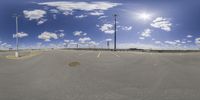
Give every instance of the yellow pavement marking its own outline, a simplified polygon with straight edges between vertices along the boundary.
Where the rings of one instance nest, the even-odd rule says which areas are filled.
[[[92,52],[90,51],[80,54],[79,55],[79,56]]]
[[[97,58],[99,58],[101,54],[101,51],[100,51],[97,56]]]
[[[36,56],[42,53],[40,52],[30,52],[30,54],[20,57],[16,57],[13,55],[7,55],[6,58],[9,59],[15,60],[26,59]]]
[[[111,52],[110,53],[118,57],[121,57],[115,53]]]

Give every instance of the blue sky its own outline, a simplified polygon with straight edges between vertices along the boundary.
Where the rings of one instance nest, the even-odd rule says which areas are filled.
[[[75,47],[77,43],[82,47],[106,47],[106,41],[110,41],[113,46],[113,14],[117,14],[117,48],[137,48],[170,49],[197,49],[200,42],[200,27],[199,29],[200,23],[200,1],[196,0],[156,0],[152,1],[148,0],[109,0],[105,1],[95,0],[75,0],[71,1],[67,0],[19,0],[17,1],[7,0],[5,1],[0,1],[0,10],[1,14],[0,19],[0,48],[3,49],[11,47],[15,49],[15,38],[17,35],[20,39],[20,48],[42,48],[51,47],[60,48],[66,46],[71,47]],[[16,14],[20,16],[18,21],[19,23],[19,32],[16,36],[15,27],[15,16]]]

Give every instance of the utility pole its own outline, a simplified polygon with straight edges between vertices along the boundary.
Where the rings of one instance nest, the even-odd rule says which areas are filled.
[[[107,49],[110,49],[110,41],[107,41]]]
[[[117,22],[116,24],[117,18],[117,14],[114,14],[114,32],[115,30],[114,35],[114,51],[116,51],[116,34],[117,32],[116,33],[117,29],[116,31],[117,25],[116,26]]]
[[[19,46],[18,42],[19,44],[18,33],[18,16],[16,16],[16,37],[15,35],[16,39],[16,48],[15,57],[19,57],[18,46]]]
[[[77,43],[76,47],[77,45],[77,48],[79,48],[79,44]]]

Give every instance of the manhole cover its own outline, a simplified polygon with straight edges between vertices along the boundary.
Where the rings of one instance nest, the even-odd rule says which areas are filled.
[[[71,62],[67,65],[69,65],[69,67],[75,67],[80,65],[80,62]]]

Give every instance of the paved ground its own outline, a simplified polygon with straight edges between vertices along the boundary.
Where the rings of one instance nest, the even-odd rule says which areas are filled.
[[[200,100],[200,53],[148,53],[130,52],[90,51],[66,51],[59,50],[55,51],[46,51],[36,56],[29,58],[17,60],[10,60],[5,58],[4,56],[10,54],[9,52],[0,53],[0,100]]]

